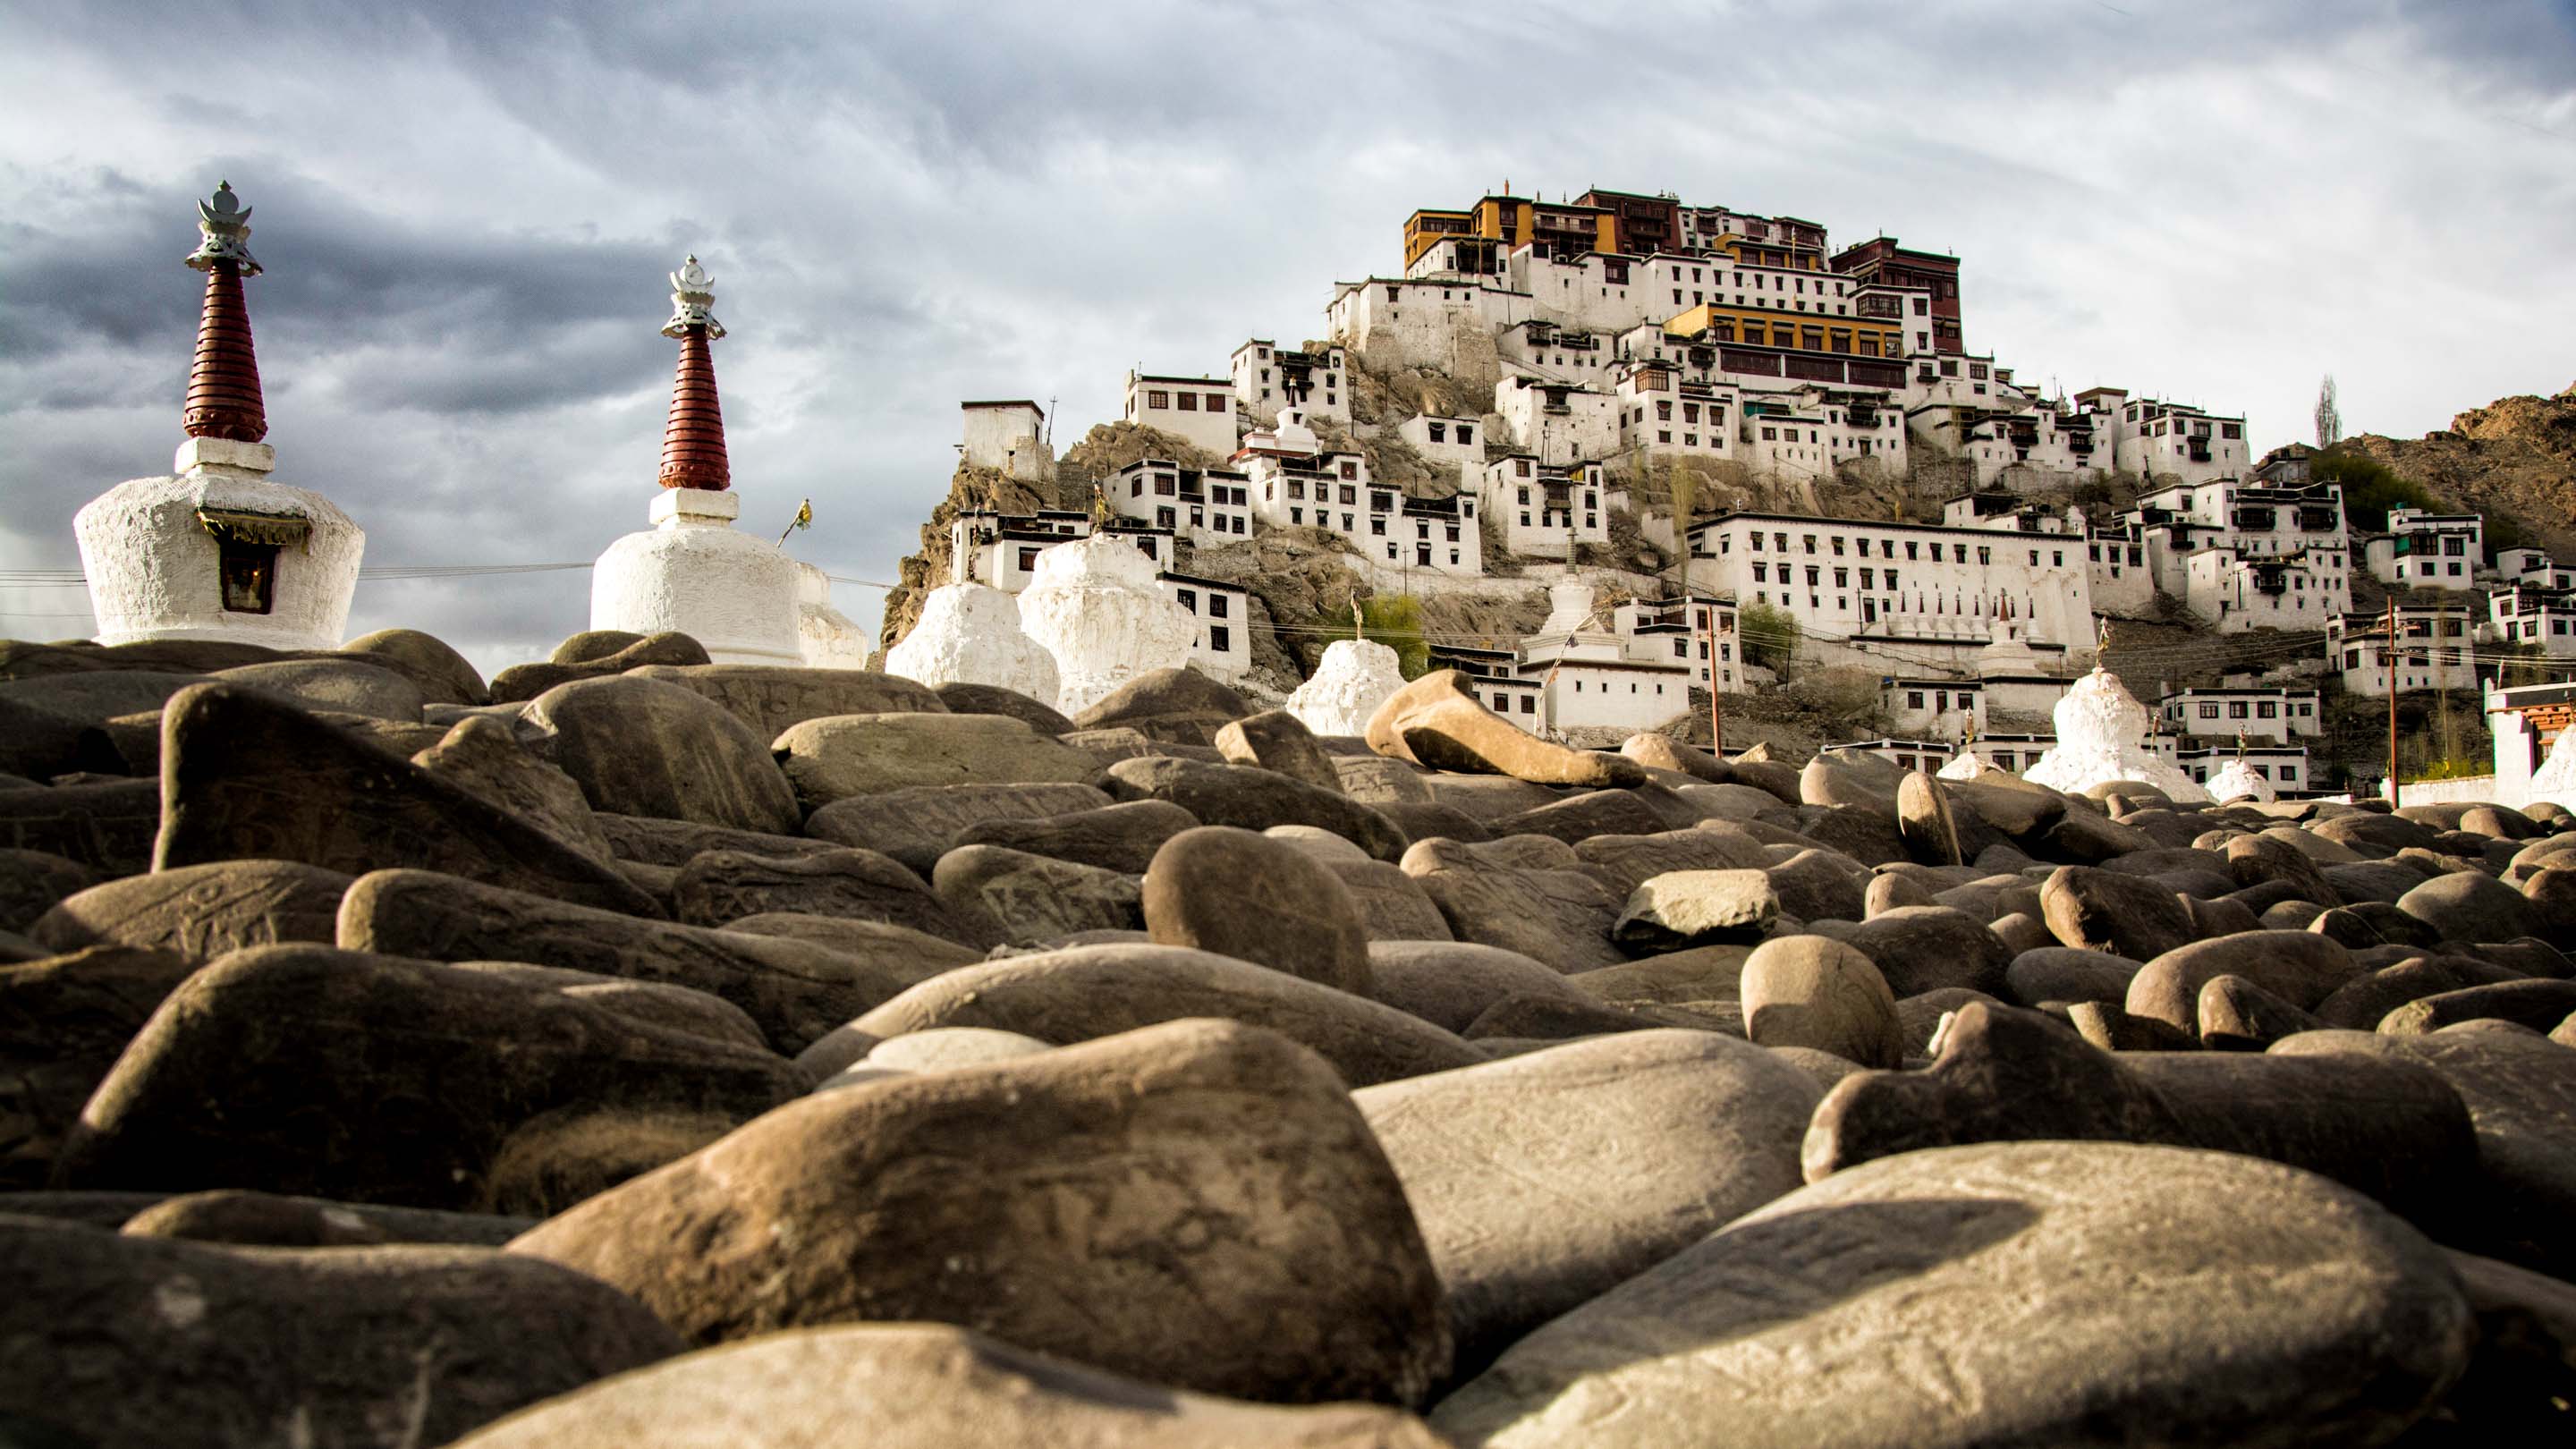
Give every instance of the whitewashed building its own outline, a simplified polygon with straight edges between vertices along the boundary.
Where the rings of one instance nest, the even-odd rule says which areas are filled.
[[[1522,376],[1506,376],[1496,384],[1493,409],[1501,417],[1511,444],[1551,464],[1568,464],[1608,458],[1619,446],[1618,400],[1610,393],[1573,384],[1545,382]]]
[[[971,467],[994,470],[1019,481],[1039,482],[1053,475],[1053,459],[1045,434],[1045,414],[1039,406],[1028,400],[961,402],[963,425],[962,458]]]
[[[2504,582],[2551,589],[2576,589],[2576,567],[2555,562],[2544,550],[2525,545],[2499,550],[2496,567]]]
[[[1612,612],[1596,607],[1596,591],[1588,584],[1569,581],[1551,589],[1552,612],[1537,632],[1521,641],[1516,673],[1541,683],[1539,721],[1543,732],[1558,735],[1581,728],[1633,732],[1656,729],[1689,712],[1693,660],[1670,655],[1664,635],[1623,634],[1614,627]]]
[[[2086,529],[2088,572],[2093,605],[2098,612],[2126,616],[2142,614],[2152,606],[2156,587],[2153,573],[2147,562],[2145,544],[2124,527]]]
[[[1640,659],[1670,659],[1690,665],[1689,682],[1695,688],[1734,692],[1742,686],[1741,663],[1737,654],[1737,612],[1733,601],[1692,594],[1668,599],[1622,601],[1610,611],[1611,632],[1629,641],[1631,655]]]
[[[1545,319],[1533,319],[1502,330],[1496,337],[1497,352],[1506,369],[1540,381],[1568,383],[1594,389],[1607,389],[1615,362],[1615,337],[1611,334],[1568,327]]]
[[[2145,547],[2148,565],[2159,591],[2179,597],[2187,593],[2190,557],[2202,551],[2221,550],[2251,557],[2276,557],[2314,550],[2348,551],[2347,527],[2340,486],[2327,484],[2295,489],[2256,485],[2229,478],[2202,483],[2177,483],[2141,494],[2132,508],[2120,515],[2120,524]]]
[[[1236,451],[1239,439],[1234,383],[1229,379],[1141,374],[1131,370],[1126,377],[1122,417],[1129,423],[1152,428],[1186,441],[1216,459],[1226,459]]]
[[[1872,461],[1889,477],[1905,472],[1907,453],[1905,420],[1882,391],[1809,385],[1778,392],[1743,391],[1738,456],[1756,476],[1791,482],[1833,476],[1839,464]]]
[[[2399,605],[2394,612],[2398,636],[2395,688],[2400,692],[2435,689],[2471,690],[2477,688],[2474,617],[2464,606],[2454,605]],[[2389,692],[2388,612],[2342,614],[2326,621],[2329,666],[2337,670],[2347,694],[2383,697]]]
[[[2100,407],[2108,423],[2113,462],[2119,470],[2150,477],[2173,475],[2188,483],[2206,483],[2243,476],[2250,470],[2243,418],[2212,414],[2198,407],[2146,398],[2131,398],[2125,389],[2097,388],[2078,394],[2079,402],[2090,400]]]
[[[1251,669],[1249,591],[1240,586],[1165,570],[1158,575],[1157,586],[1191,615],[1194,627],[1190,663],[1204,673],[1228,685],[1239,682]]]
[[[2351,608],[2348,556],[2342,546],[2310,548],[2286,555],[2240,554],[2230,550],[2200,550],[2185,557],[2185,603],[2194,615],[2215,625],[2219,633],[2239,633],[2259,628],[2314,629]]]
[[[1494,333],[1536,314],[1528,294],[1476,279],[1452,277],[1400,278],[1375,277],[1363,282],[1340,282],[1326,311],[1330,338],[1370,359],[1381,367],[1426,366],[1459,374],[1494,358]]]
[[[2319,691],[2276,687],[2223,687],[2215,688],[2188,688],[2164,695],[2156,704],[2156,715],[2165,733],[2231,739],[2238,734],[2286,746],[2295,738],[2319,736],[2322,732]]]
[[[1397,428],[1398,436],[1432,466],[1450,469],[1462,483],[1471,482],[1476,472],[1480,471],[1485,460],[1484,427],[1481,418],[1418,415],[1405,419]]]
[[[1949,677],[1889,676],[1881,680],[1881,708],[1892,726],[1913,738],[1962,739],[1985,729],[1985,694],[1976,681]]]
[[[1476,500],[1500,523],[1505,547],[1515,555],[1565,559],[1568,547],[1608,542],[1609,491],[1604,484],[1601,465],[1592,461],[1567,466],[1546,464],[1530,453],[1513,453],[1492,460],[1485,466]]]
[[[2387,514],[2388,531],[2366,537],[2362,555],[2371,575],[2387,585],[2415,588],[2471,589],[2484,557],[2482,517],[2477,513],[2441,514],[2410,508],[2393,508]]]
[[[1518,671],[1518,655],[1516,650],[1452,645],[1434,645],[1427,651],[1432,669],[1454,669],[1468,676],[1472,694],[1499,716],[1534,734],[1541,730],[1540,713],[1542,682],[1536,678],[1524,678]]]
[[[2089,645],[2094,635],[2088,571],[2081,541],[2066,535],[2035,535],[1931,525],[1734,512],[1692,527],[1690,579],[1697,588],[1787,610],[1800,622],[1805,650],[1825,662],[1873,663],[1870,648],[1898,644],[1949,646],[1952,651],[1983,649],[2007,625],[2042,658],[2062,658],[2068,645]],[[1964,663],[1964,651],[1945,659],[1936,655],[1921,662]]]
[[[1619,430],[1618,450],[1660,462],[1671,458],[1708,462],[1735,458],[1739,394],[1731,384],[1683,380],[1669,363],[1621,363],[1614,371],[1613,393]]]
[[[2548,658],[2576,657],[2576,591],[2518,585],[2492,591],[2488,596],[2489,617],[2496,638],[2505,643],[2536,645]]]
[[[1528,315],[1567,328],[1614,333],[1668,315],[1674,308],[1665,307],[1641,274],[1639,259],[1610,253],[1561,251],[1550,246],[1523,244],[1504,253],[1503,282],[1514,292],[1528,297]]]
[[[1251,480],[1245,472],[1186,468],[1165,459],[1145,458],[1120,470],[1103,486],[1112,511],[1121,516],[1186,538],[1196,547],[1216,546],[1248,537],[1252,531]]]
[[[1127,542],[1155,566],[1158,590],[1190,614],[1194,631],[1188,663],[1214,678],[1232,685],[1251,669],[1249,594],[1240,586],[1173,572],[1177,534],[1120,517],[1098,530],[1089,515],[1069,510],[1051,510],[1032,515],[1006,515],[990,510],[968,510],[950,520],[951,582],[972,580],[1016,596],[1030,587],[1046,549],[1084,540],[1101,531]]]
[[[1231,378],[1239,407],[1258,423],[1274,423],[1283,407],[1297,407],[1311,420],[1329,420],[1347,425],[1350,418],[1349,380],[1346,349],[1334,345],[1313,351],[1279,348],[1270,339],[1248,339],[1231,357]]]

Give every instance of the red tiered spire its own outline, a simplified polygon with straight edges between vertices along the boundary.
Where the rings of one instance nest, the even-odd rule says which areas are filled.
[[[675,311],[661,331],[681,343],[664,438],[659,483],[666,488],[725,490],[730,486],[730,470],[710,342],[726,333],[708,310],[712,300],[711,279],[692,254],[671,278]]]
[[[226,181],[208,202],[199,202],[201,245],[185,260],[188,266],[207,272],[199,332],[183,412],[186,435],[255,443],[264,439],[267,422],[242,280],[263,270],[246,249],[251,209],[242,207]]]

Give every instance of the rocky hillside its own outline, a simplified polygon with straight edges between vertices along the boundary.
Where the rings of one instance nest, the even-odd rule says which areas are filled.
[[[2527,540],[2561,557],[2576,557],[2576,385],[2549,397],[2518,395],[2457,414],[2451,427],[2412,441],[2365,433],[2341,445],[2368,455],[2454,504],[2513,519]]]

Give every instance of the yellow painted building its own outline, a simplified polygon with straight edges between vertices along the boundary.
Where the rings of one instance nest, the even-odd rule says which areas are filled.
[[[1902,332],[1882,319],[1702,303],[1680,313],[1664,323],[1665,334],[1684,340],[1725,342],[1874,357],[1902,358]]]
[[[1561,251],[1616,252],[1616,214],[1607,208],[1548,203],[1505,195],[1487,195],[1469,211],[1418,210],[1407,219],[1403,230],[1405,263],[1408,268],[1441,240],[1459,235],[1494,239],[1506,252],[1530,241],[1551,241]]]

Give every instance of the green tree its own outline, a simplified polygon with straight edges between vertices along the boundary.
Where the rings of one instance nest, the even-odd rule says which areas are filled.
[[[1785,609],[1760,603],[1743,606],[1739,611],[1737,625],[1746,663],[1766,667],[1784,676],[1802,637],[1797,619]]]
[[[2423,486],[2364,454],[2338,449],[2317,454],[2310,467],[2313,481],[2340,484],[2348,520],[2354,527],[2374,531],[2387,528],[2387,513],[2391,507],[2441,508],[2439,501]]]
[[[1421,599],[1410,594],[1354,599],[1359,635],[1396,651],[1400,674],[1409,681],[1429,671],[1429,657]]]

